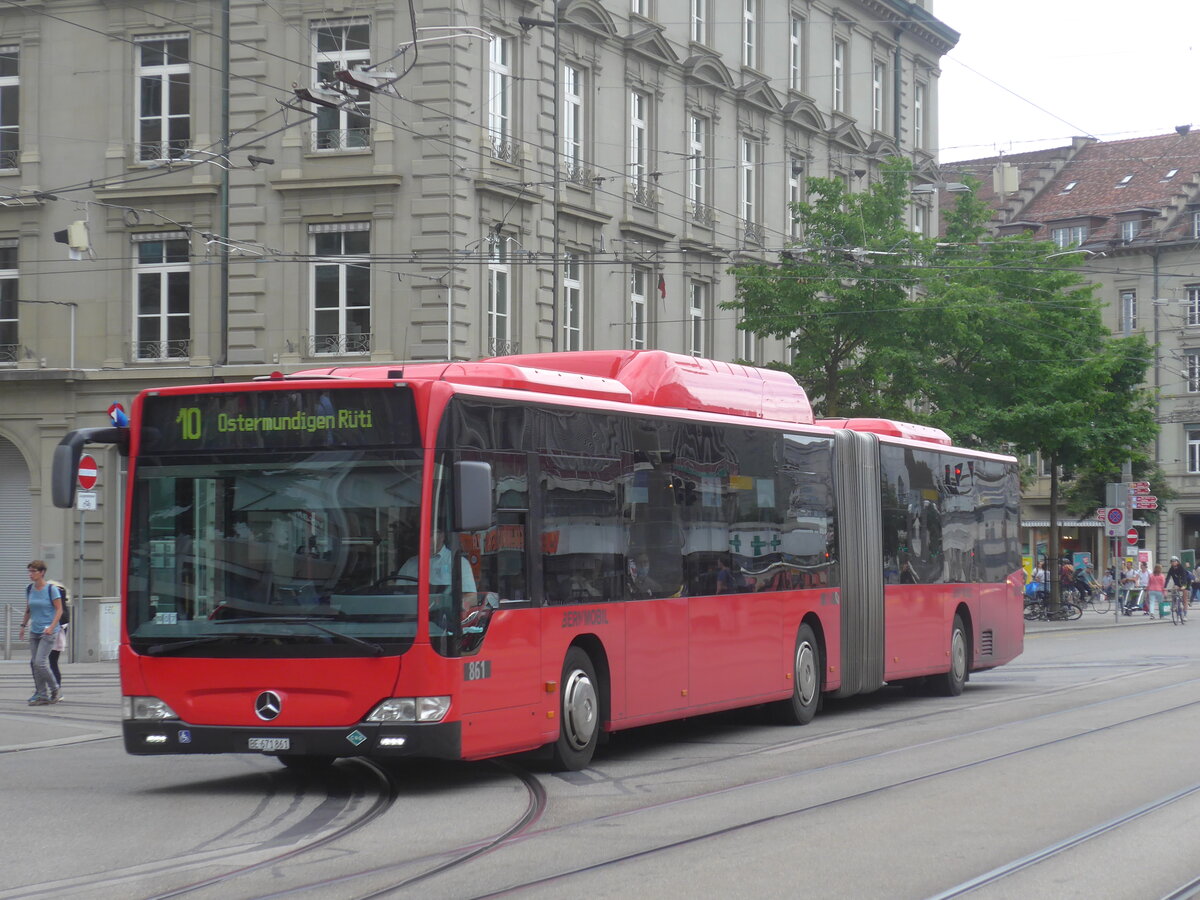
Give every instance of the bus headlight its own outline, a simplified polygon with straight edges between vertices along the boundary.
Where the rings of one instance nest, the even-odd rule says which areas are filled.
[[[179,719],[178,715],[164,702],[155,697],[135,696],[123,696],[122,701],[122,708],[123,718],[127,720],[152,720]]]
[[[417,722],[428,723],[441,721],[450,709],[450,696],[440,697],[390,698],[377,705],[366,718],[368,722]]]

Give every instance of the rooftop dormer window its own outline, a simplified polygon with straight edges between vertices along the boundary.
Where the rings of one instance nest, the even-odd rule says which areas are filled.
[[[1126,187],[1131,181],[1134,175],[1130,174],[1127,174],[1117,183],[1116,187],[1121,188]]]
[[[1075,187],[1079,183],[1076,181],[1070,181],[1061,190],[1060,194],[1063,195],[1070,193]]]
[[[1161,180],[1163,182],[1171,180],[1178,172],[1178,168],[1173,168],[1166,172],[1166,173]]]

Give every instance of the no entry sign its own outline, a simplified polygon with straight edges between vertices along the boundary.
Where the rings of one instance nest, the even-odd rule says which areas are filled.
[[[1126,534],[1127,543],[1131,545],[1135,545],[1138,543],[1139,537],[1137,530],[1131,527]]]
[[[85,490],[90,490],[96,485],[98,478],[98,466],[96,460],[90,455],[85,454],[80,457],[77,476],[79,487]]]

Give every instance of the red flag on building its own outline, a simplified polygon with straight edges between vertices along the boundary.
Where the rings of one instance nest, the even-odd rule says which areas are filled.
[[[658,290],[662,299],[666,299],[666,285],[664,276],[661,273],[658,282]]]

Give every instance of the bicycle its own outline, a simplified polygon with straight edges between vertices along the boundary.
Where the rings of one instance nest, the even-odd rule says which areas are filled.
[[[1062,601],[1057,608],[1052,608],[1046,600],[1036,599],[1025,603],[1024,616],[1026,620],[1064,621],[1080,619],[1084,610],[1078,604],[1068,600]]]
[[[1172,625],[1179,625],[1186,624],[1186,604],[1183,598],[1183,592],[1177,587],[1171,591],[1171,609]]]
[[[1078,588],[1071,589],[1072,596],[1071,601],[1086,609],[1090,609],[1096,613],[1103,614],[1111,612],[1112,608],[1112,598],[1100,588],[1090,588],[1086,595],[1082,595]]]

